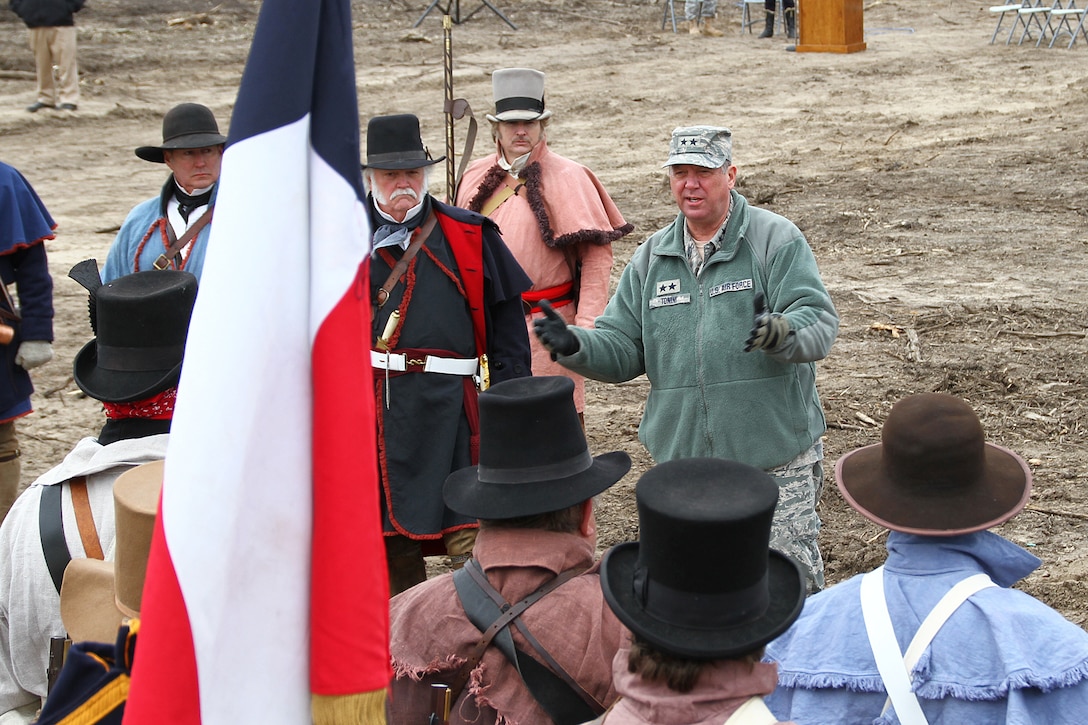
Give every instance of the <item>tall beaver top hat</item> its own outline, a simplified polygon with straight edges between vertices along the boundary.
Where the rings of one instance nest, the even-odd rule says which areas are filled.
[[[630,470],[630,457],[622,451],[591,457],[573,399],[574,383],[565,376],[534,376],[512,379],[495,385],[479,395],[480,443],[479,465],[458,470],[446,478],[443,497],[450,509],[467,516],[485,519],[509,519],[561,510],[590,499],[621,479]]]
[[[709,660],[735,657],[764,645],[786,630],[800,614],[806,593],[805,577],[796,561],[769,547],[772,521],[779,494],[776,482],[762,470],[724,459],[698,458],[665,462],[648,470],[635,485],[641,540],[614,546],[603,557],[600,570],[601,584],[606,601],[623,624],[658,650],[681,657]]]
[[[370,118],[367,131],[367,160],[363,167],[387,170],[398,170],[424,168],[443,161],[446,157],[442,156],[436,159],[432,159],[421,138],[419,118],[412,114],[400,114]]]
[[[180,375],[189,322],[197,292],[197,278],[187,271],[154,270],[126,275],[101,285],[93,292],[97,337],[86,344],[75,356],[73,368],[74,380],[82,391],[99,401],[114,403],[132,402],[146,399],[177,385]]]
[[[870,520],[891,530],[930,536],[952,536],[988,529],[1011,518],[1027,504],[1033,482],[1030,469],[1022,458],[1008,449],[986,442],[980,420],[966,402],[953,396],[933,393],[910,396],[896,402],[883,425],[881,443],[856,449],[839,459],[835,468],[836,483],[849,504]]]
[[[161,146],[144,146],[136,148],[135,155],[144,160],[164,164],[164,150],[203,148],[224,144],[227,138],[220,133],[213,112],[204,105],[193,103],[183,103],[171,109],[163,118],[162,129],[163,142]]]
[[[509,68],[494,71],[492,75],[495,115],[486,114],[486,118],[492,122],[545,120],[553,114],[550,110],[545,110],[544,97],[544,72],[526,68]]]

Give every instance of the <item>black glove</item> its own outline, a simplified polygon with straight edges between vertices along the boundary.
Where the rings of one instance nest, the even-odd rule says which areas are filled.
[[[533,320],[533,331],[550,354],[551,359],[555,361],[558,355],[568,356],[578,352],[580,346],[577,337],[569,330],[566,322],[554,309],[548,301],[545,299],[540,301],[539,306],[546,316]]]
[[[759,292],[754,297],[754,322],[745,346],[745,353],[757,349],[773,350],[779,347],[791,332],[788,320],[779,313],[771,313],[767,307],[763,293]]]

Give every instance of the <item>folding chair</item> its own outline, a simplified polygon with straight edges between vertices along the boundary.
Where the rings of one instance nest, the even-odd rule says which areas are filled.
[[[1052,48],[1059,36],[1068,35],[1070,39],[1067,49],[1071,49],[1080,34],[1088,43],[1088,30],[1084,29],[1085,16],[1088,12],[1088,8],[1075,8],[1075,0],[1071,0],[1068,7],[1051,11],[1050,18],[1058,18],[1058,23],[1051,38],[1048,48]],[[1070,20],[1077,21],[1077,25],[1074,29]]]
[[[742,11],[741,26],[742,33],[746,28],[751,35],[752,31],[752,27],[764,19],[765,5],[764,0],[741,0],[738,4]],[[780,3],[776,8],[775,17],[775,21],[782,35],[785,35],[786,31],[784,15],[780,10]],[[795,9],[798,7],[795,2]]]
[[[1031,28],[1033,23],[1038,30],[1039,34],[1036,44],[1037,48],[1047,34],[1047,30],[1051,29],[1050,20],[1050,14],[1052,10],[1061,8],[1061,0],[1056,0],[1050,5],[1046,5],[1040,0],[1036,4],[1028,7],[1022,7],[1018,12],[1018,17],[1023,18],[1023,30],[1017,44],[1021,45],[1026,38],[1031,38]],[[1043,17],[1046,21],[1044,26]]]
[[[674,0],[666,0],[665,4],[663,20],[662,21],[662,29],[664,30],[671,16],[672,29],[674,33],[678,33],[675,10]]]
[[[1021,0],[1021,2],[1011,3],[1002,5],[990,6],[989,12],[993,14],[998,14],[998,21],[991,38],[990,44],[994,43],[1004,21],[1006,15],[1011,14],[1014,18],[1012,27],[1010,29],[1005,44],[1008,45],[1011,40],[1012,35],[1018,25],[1022,21],[1018,13],[1021,8],[1030,7],[1030,0]]]

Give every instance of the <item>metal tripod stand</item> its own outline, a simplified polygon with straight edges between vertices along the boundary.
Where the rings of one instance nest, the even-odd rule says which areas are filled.
[[[459,24],[468,20],[478,12],[486,7],[513,29],[518,29],[490,0],[481,0],[481,5],[462,18],[460,14],[460,0],[446,0],[445,6],[441,6],[441,0],[432,0],[431,4],[411,27],[418,27],[431,11],[437,8],[441,10],[444,15],[449,15],[455,24]]]

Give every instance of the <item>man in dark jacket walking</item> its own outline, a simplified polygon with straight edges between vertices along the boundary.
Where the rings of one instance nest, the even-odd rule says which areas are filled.
[[[34,53],[37,79],[37,100],[25,109],[32,114],[43,108],[54,108],[67,111],[76,111],[79,100],[76,30],[74,24],[74,14],[84,6],[84,0],[10,0],[10,9],[20,17],[28,27],[30,49]],[[57,70],[56,80],[53,74],[54,66]]]

